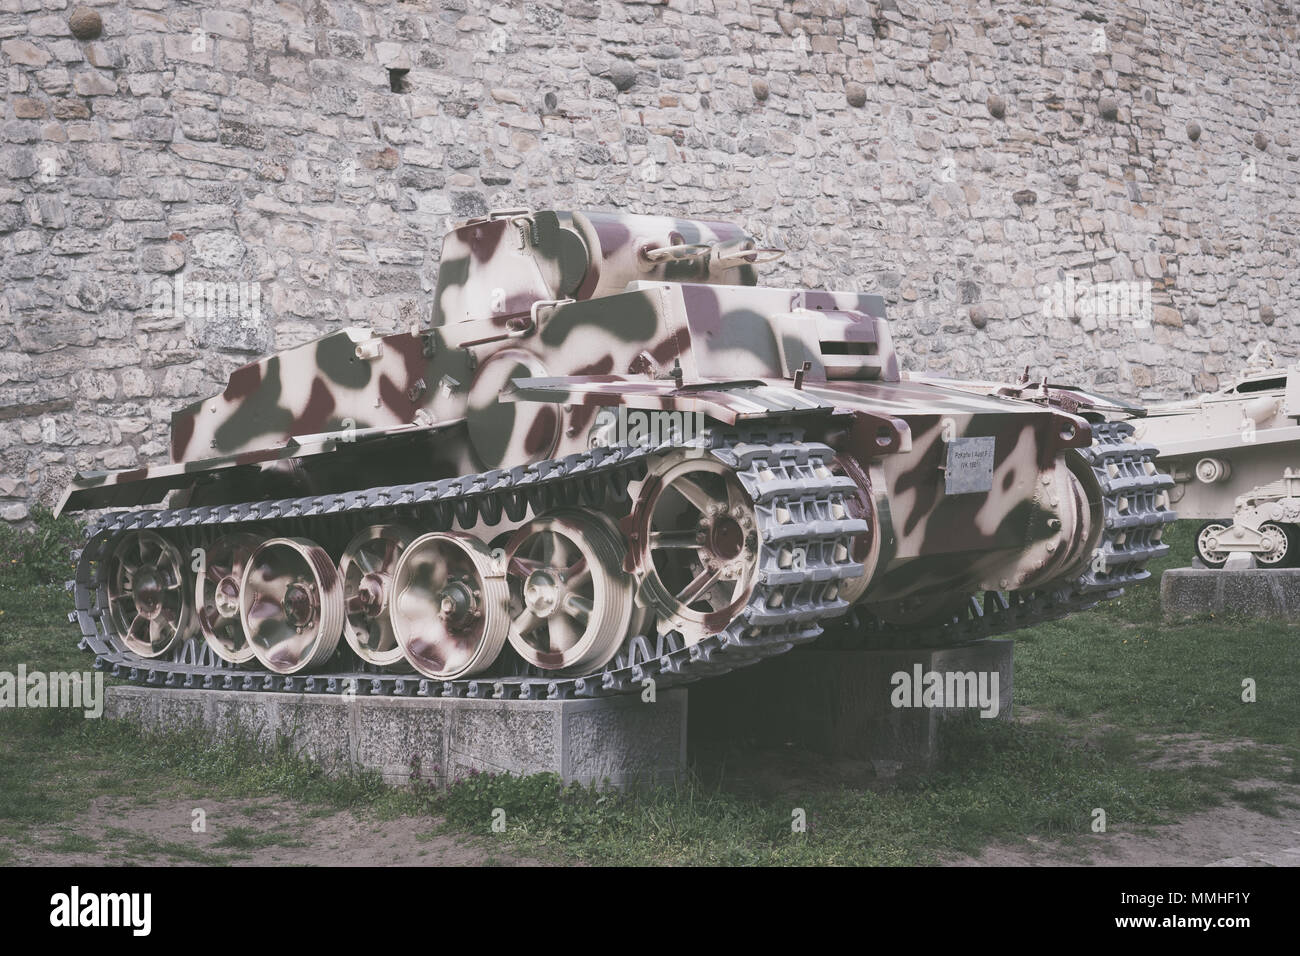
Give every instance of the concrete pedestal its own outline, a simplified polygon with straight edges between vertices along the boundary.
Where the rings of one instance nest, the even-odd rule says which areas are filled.
[[[957,691],[967,691],[971,674],[978,692],[981,676],[989,698],[997,677],[997,719],[1011,719],[1014,641],[1007,639],[990,639],[957,648],[844,652],[801,649],[726,676],[694,685],[691,692],[691,746],[723,742],[778,746],[790,743],[830,756],[861,758],[892,768],[928,768],[937,760],[939,722],[948,717],[980,711],[970,700],[959,702]],[[926,675],[932,672],[946,679],[940,706],[924,706]]]
[[[355,766],[379,772],[390,783],[407,783],[416,757],[421,775],[441,782],[463,776],[471,769],[519,774],[554,772],[564,780],[620,786],[670,781],[686,767],[688,692],[691,700],[691,743],[782,745],[792,743],[825,755],[863,758],[891,767],[925,768],[936,761],[939,722],[954,715],[986,712],[987,717],[1011,719],[1013,642],[1002,638],[949,649],[849,652],[797,650],[735,673],[658,693],[656,703],[643,703],[639,694],[589,700],[527,701],[317,695],[118,686],[107,688],[106,717],[131,720],[150,731],[176,730],[197,725],[216,735],[250,733],[266,744],[281,736],[332,773]]]
[[[1244,570],[1182,568],[1164,571],[1161,580],[1161,600],[1164,617],[1169,620],[1210,613],[1252,618],[1294,620],[1300,619],[1300,569],[1270,569],[1260,568]]]
[[[215,734],[254,733],[265,743],[279,735],[290,738],[297,749],[333,772],[354,766],[380,772],[388,783],[408,782],[413,758],[417,758],[422,777],[443,781],[463,776],[471,769],[517,774],[556,772],[565,782],[608,783],[616,786],[669,781],[686,766],[686,690],[661,691],[655,703],[643,703],[638,694],[593,700],[509,701],[444,698],[345,697],[261,692],[168,689],[113,685],[107,689],[105,717],[130,720],[150,731],[176,730],[198,724]]]

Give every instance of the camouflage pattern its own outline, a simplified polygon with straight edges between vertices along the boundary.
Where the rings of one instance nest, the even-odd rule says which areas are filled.
[[[852,475],[871,534],[858,543],[870,560],[853,596],[885,612],[918,595],[1043,588],[1077,575],[1100,531],[1100,493],[1077,452],[1091,443],[1090,422],[1124,406],[1060,386],[945,381],[909,376],[900,371],[879,295],[758,287],[756,265],[771,255],[755,237],[728,223],[603,213],[509,211],[462,223],[445,238],[430,327],[386,336],[351,328],[246,365],[232,374],[223,393],[178,410],[172,417],[171,466],[78,477],[64,497],[66,511],[162,501],[194,505],[266,499],[286,485],[299,495],[511,468],[588,449],[602,409],[685,413],[725,426],[768,420],[798,421],[807,439],[830,445],[844,474]],[[958,481],[945,473],[959,466],[970,473]]]

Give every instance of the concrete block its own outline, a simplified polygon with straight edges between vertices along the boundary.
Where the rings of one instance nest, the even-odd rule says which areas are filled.
[[[670,781],[686,767],[687,691],[679,689],[659,693],[656,703],[643,703],[638,694],[590,700],[510,701],[453,698],[355,697],[214,690],[202,691],[114,685],[107,688],[105,717],[132,721],[150,731],[178,730],[199,724],[216,734],[253,733],[264,745],[285,736],[299,752],[335,773],[353,766],[379,772],[388,783],[408,783],[414,761],[422,776],[443,782],[475,770],[526,774],[554,772],[566,782],[607,783],[616,786]]]
[[[522,709],[510,706],[513,701],[471,701],[478,706],[458,708],[452,712],[448,737],[448,761],[455,770],[475,766],[500,772],[523,773],[528,767],[543,766],[562,772],[562,715],[554,708],[531,707]]]
[[[358,708],[356,734],[357,750],[355,756],[357,765],[375,769],[389,781],[409,780],[412,756],[419,756],[421,775],[437,774],[447,765],[445,760],[446,712],[440,709],[431,710],[412,721],[404,709],[391,707],[389,699],[375,698],[369,702],[377,706]]]
[[[575,779],[623,779],[630,769],[660,764],[676,747],[679,764],[684,766],[687,753],[687,689],[663,691],[655,704],[643,704],[638,695],[630,695],[622,707],[616,709],[605,707],[572,708],[565,712],[562,738],[565,744],[563,752],[564,777]]]
[[[182,728],[204,724],[204,707],[202,701],[191,698],[160,698],[151,702],[157,720],[162,724]]]
[[[329,772],[342,771],[355,764],[354,757],[357,741],[354,731],[354,716],[346,701],[319,696],[289,694],[276,701],[275,715],[270,724],[272,734],[280,738],[289,739]]]
[[[278,724],[274,715],[275,701],[239,701],[223,695],[207,703],[206,727],[220,726],[231,732],[238,730],[255,738],[260,745],[267,746],[275,741],[273,729]],[[110,688],[109,701],[113,700],[113,691],[117,688]],[[123,706],[128,702],[124,699]]]
[[[1206,613],[1264,619],[1293,620],[1300,619],[1300,569],[1262,569],[1243,570],[1182,568],[1164,571],[1161,580],[1161,599],[1163,614],[1168,621]]]
[[[990,705],[996,688],[996,719],[1011,719],[1014,641],[994,638],[959,647],[906,650],[852,651],[798,650],[723,677],[693,686],[691,709],[691,745],[725,741],[777,746],[792,743],[829,756],[865,759],[894,767],[925,768],[933,765],[938,755],[938,731],[942,719],[979,710],[949,691],[966,693],[970,686],[965,675],[973,675],[977,701],[981,679]],[[926,703],[927,674],[940,674],[944,680],[943,693]]]

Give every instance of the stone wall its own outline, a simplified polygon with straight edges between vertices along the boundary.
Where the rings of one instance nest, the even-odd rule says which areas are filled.
[[[905,368],[1008,378],[1026,366],[1132,397],[1177,397],[1224,382],[1260,338],[1295,355],[1297,156],[1289,135],[1299,121],[1295,15],[1287,4],[1258,0],[1237,4],[1174,0],[923,3],[904,0],[673,0],[657,3],[563,0],[491,5],[473,0],[216,0],[204,4],[167,0],[0,0],[0,517],[22,521],[35,500],[51,500],[72,472],[165,461],[168,412],[218,389],[232,367],[348,323],[390,330],[428,318],[440,237],[449,221],[501,206],[588,207],[733,218],[790,250],[770,281],[884,292]],[[1053,286],[1069,277],[1085,290],[1119,280],[1150,283],[1150,308],[1141,316],[1043,308]],[[230,298],[179,314],[169,293],[178,277]]]

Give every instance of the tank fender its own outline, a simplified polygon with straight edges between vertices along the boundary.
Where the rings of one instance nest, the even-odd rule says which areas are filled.
[[[348,429],[336,432],[294,437],[284,444],[206,459],[110,472],[78,473],[64,491],[55,510],[56,517],[63,513],[105,508],[132,507],[159,502],[171,491],[192,487],[197,480],[251,466],[266,466],[291,459],[302,459],[331,454],[353,443],[386,442],[417,434],[448,429],[463,423],[463,418],[435,422],[425,422],[391,428]]]

